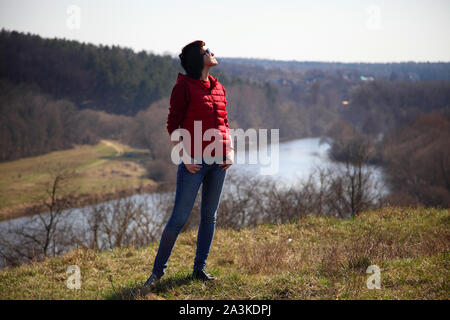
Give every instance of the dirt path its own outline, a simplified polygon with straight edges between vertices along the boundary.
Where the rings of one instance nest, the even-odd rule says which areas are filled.
[[[119,145],[111,141],[106,140],[102,139],[101,142],[109,146],[113,147],[116,151],[117,152],[116,156],[120,156],[124,153],[124,149]]]

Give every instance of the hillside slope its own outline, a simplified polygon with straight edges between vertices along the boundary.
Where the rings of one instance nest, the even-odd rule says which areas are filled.
[[[102,140],[97,145],[82,145],[66,150],[55,151],[47,154],[0,163],[0,221],[29,214],[48,210],[42,203],[42,199],[48,199],[45,183],[52,182],[52,172],[57,172],[62,165],[67,169],[75,169],[76,175],[70,179],[68,190],[60,190],[61,194],[66,193],[75,198],[75,204],[81,205],[93,202],[92,198],[100,201],[108,196],[114,197],[115,193],[119,197],[127,192],[134,194],[138,188],[153,188],[158,184],[146,176],[146,170],[141,161],[148,157],[148,151],[144,149],[137,149],[120,143],[116,141]]]
[[[81,249],[59,258],[52,258],[26,266],[0,270],[0,299],[449,299],[449,260],[450,210],[398,208],[393,207],[364,213],[352,220],[340,220],[332,218],[310,217],[284,225],[262,225],[253,229],[231,230],[217,229],[208,262],[207,269],[219,278],[215,282],[205,284],[189,279],[195,252],[196,231],[181,233],[174,249],[166,275],[152,292],[139,290],[140,286],[149,274],[157,248],[157,243],[141,249],[131,248],[116,249],[108,252],[97,252]],[[67,269],[71,265],[79,266],[81,273],[81,290],[71,290],[66,287]],[[381,288],[369,290],[366,284],[368,277],[366,270],[369,265],[377,265],[380,269]]]

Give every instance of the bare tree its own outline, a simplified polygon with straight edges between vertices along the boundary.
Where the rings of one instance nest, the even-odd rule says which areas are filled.
[[[68,196],[73,193],[76,189],[71,186],[71,181],[77,174],[73,169],[69,169],[67,165],[61,164],[47,169],[49,176],[49,180],[43,183],[44,193],[38,197],[49,211],[33,215],[26,223],[20,223],[20,219],[8,221],[7,230],[2,230],[0,238],[0,254],[6,263],[15,265],[23,262],[50,256],[55,256],[66,250],[67,246],[65,242],[69,241],[72,237],[71,230],[71,226],[63,222],[65,217],[70,213],[71,203]]]
[[[373,171],[369,165],[369,160],[372,155],[372,151],[370,141],[364,137],[360,137],[349,141],[342,146],[343,163],[327,169],[328,183],[328,197],[327,201],[338,217],[346,217],[349,215],[353,217],[365,210],[374,205],[381,195],[378,186],[378,182],[374,179],[374,175]]]
[[[410,126],[390,131],[385,135],[383,143],[383,159],[385,163],[387,180],[392,190],[389,201],[394,204],[402,203],[411,204],[420,203],[426,206],[449,208],[450,204],[450,152],[447,144],[450,138],[450,117],[439,114],[429,114],[420,117]]]
[[[78,246],[85,247],[96,250],[104,250],[131,245],[138,247],[147,245],[158,240],[164,225],[171,211],[172,193],[167,192],[165,193],[154,193],[146,195],[139,195],[140,201],[135,197],[129,197],[110,201],[83,208],[82,213],[85,223],[85,228],[77,232],[76,242]]]

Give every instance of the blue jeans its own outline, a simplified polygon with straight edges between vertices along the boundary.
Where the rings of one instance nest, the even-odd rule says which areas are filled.
[[[216,163],[208,164],[203,160],[201,169],[195,173],[190,173],[183,162],[178,165],[177,178],[177,182],[174,207],[171,216],[164,229],[161,238],[157,254],[155,259],[152,273],[160,277],[164,275],[164,271],[178,235],[188,219],[193,207],[200,185],[202,184],[201,219],[198,231],[196,256],[194,262],[194,270],[201,270],[205,267],[214,234],[216,221],[216,215],[223,186],[227,170],[222,170],[223,167]]]

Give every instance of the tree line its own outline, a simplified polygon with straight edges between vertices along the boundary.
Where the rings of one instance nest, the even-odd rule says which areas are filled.
[[[134,115],[139,110],[147,107],[152,103],[170,94],[173,80],[181,69],[176,60],[169,56],[162,56],[142,51],[136,54],[132,49],[115,46],[94,45],[87,43],[62,39],[46,39],[39,36],[2,29],[0,33],[0,78],[5,78],[15,84],[23,83],[34,84],[40,89],[42,93],[48,94],[57,99],[71,100],[79,109],[86,108],[105,111],[116,114]]]

